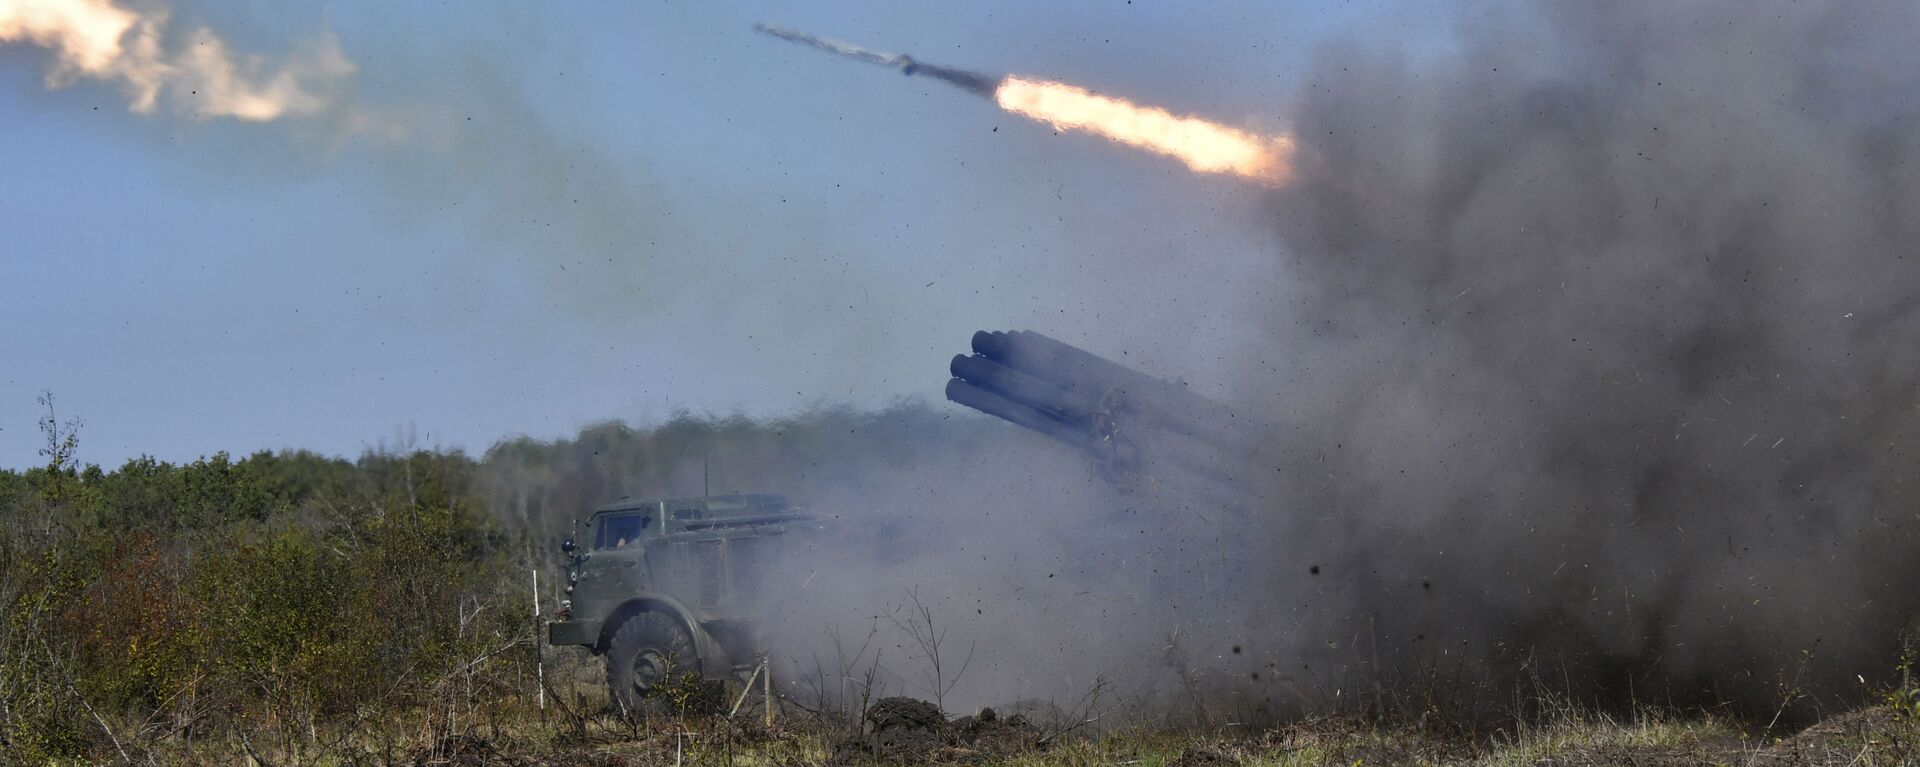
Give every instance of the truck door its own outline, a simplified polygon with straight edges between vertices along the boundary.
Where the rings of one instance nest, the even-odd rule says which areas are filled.
[[[594,562],[594,566],[582,568],[579,593],[605,596],[610,599],[642,590],[647,582],[645,541],[652,529],[653,515],[644,510],[632,513],[608,514],[600,516],[593,534],[592,549],[589,556]]]

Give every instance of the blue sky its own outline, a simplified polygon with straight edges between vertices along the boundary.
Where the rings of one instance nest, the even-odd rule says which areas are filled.
[[[0,341],[0,467],[37,464],[37,393],[53,390],[64,413],[83,417],[81,459],[111,466],[142,453],[170,460],[294,447],[351,455],[378,443],[482,449],[510,435],[559,436],[606,418],[645,423],[679,410],[771,416],[820,405],[878,406],[902,397],[939,398],[947,360],[976,328],[1033,328],[1201,385],[1222,372],[1250,300],[1282,300],[1285,284],[1250,285],[1278,247],[1262,230],[1257,186],[1189,174],[1174,162],[1035,125],[943,84],[835,59],[750,32],[762,20],[961,68],[1044,76],[1253,129],[1284,129],[1286,103],[1317,47],[1341,40],[1386,47],[1430,41],[1445,21],[1430,4],[1410,2],[1120,3],[550,3],[178,4],[172,24],[213,28],[240,50],[273,56],[328,32],[357,66],[351,100],[413,119],[410,139],[327,138],[293,124],[259,125],[129,113],[119,92],[92,82],[48,90],[44,52],[17,44],[0,49]]]

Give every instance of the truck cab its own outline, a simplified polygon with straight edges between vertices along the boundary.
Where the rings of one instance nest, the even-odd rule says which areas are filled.
[[[753,666],[763,650],[752,619],[757,607],[780,596],[769,591],[781,564],[796,553],[796,537],[817,526],[815,516],[792,507],[782,495],[734,494],[715,496],[624,500],[596,509],[577,532],[581,544],[570,538],[563,547],[569,557],[568,596],[558,620],[548,624],[548,643],[583,647],[605,657],[609,687],[619,705],[638,711],[669,674],[694,673],[707,680],[730,680]]]

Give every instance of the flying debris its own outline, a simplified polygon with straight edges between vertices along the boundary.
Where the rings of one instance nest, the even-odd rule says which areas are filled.
[[[1178,159],[1195,172],[1230,174],[1277,186],[1291,178],[1294,142],[1290,134],[1262,135],[1154,107],[1140,105],[1063,83],[1017,76],[997,76],[925,63],[903,54],[876,51],[787,28],[756,24],[754,29],[765,34],[866,63],[896,69],[906,75],[932,77],[995,102],[1001,109],[1050,125],[1059,131],[1082,131],[1097,134],[1116,142]]]
[[[932,77],[987,99],[994,99],[996,90],[1003,78],[920,62],[908,55],[876,51],[851,44],[820,37],[788,28],[756,24],[755,30],[774,37],[810,46],[823,51],[863,62],[899,70],[903,75]]]

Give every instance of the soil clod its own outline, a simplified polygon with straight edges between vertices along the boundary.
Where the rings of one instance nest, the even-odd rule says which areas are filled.
[[[1019,714],[1002,718],[992,708],[984,709],[978,714],[949,721],[935,704],[906,697],[889,697],[874,703],[864,717],[867,731],[836,746],[830,763],[838,765],[873,763],[930,763],[1012,755],[1038,749],[1042,732]]]

